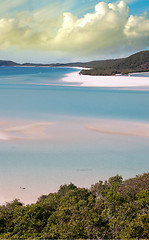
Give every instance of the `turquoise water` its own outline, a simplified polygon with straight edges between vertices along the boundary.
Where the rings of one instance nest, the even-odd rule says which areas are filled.
[[[24,67],[24,68],[19,67],[7,68],[4,67],[0,69],[0,110],[2,116],[35,118],[48,119],[57,114],[60,115],[100,118],[112,118],[148,121],[149,119],[149,111],[148,107],[149,97],[149,91],[127,90],[100,88],[93,88],[85,87],[87,88],[68,86],[64,86],[67,84],[59,80],[66,74],[72,71],[77,71],[67,68],[28,68]],[[43,84],[62,84],[62,86],[56,85],[40,85]]]
[[[141,122],[149,122],[149,90],[129,90],[106,88],[94,88],[73,86],[60,80],[65,76],[65,74],[79,70],[67,68],[9,67],[0,67],[0,119],[12,120],[51,121],[60,123],[50,129],[51,138],[46,141],[0,141],[0,186],[2,190],[1,202],[13,200],[15,196],[25,202],[31,202],[36,200],[38,196],[57,190],[61,184],[72,182],[78,185],[87,187],[101,179],[105,179],[115,174],[119,173],[125,178],[131,177],[148,171],[149,138],[141,137],[124,136],[105,134],[99,134],[95,132],[87,131],[84,127],[85,123],[96,121],[99,119],[114,119]],[[20,186],[27,187],[26,192],[20,191]],[[147,74],[141,76],[149,77]]]

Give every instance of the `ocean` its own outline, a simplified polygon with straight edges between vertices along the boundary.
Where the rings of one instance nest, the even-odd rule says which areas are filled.
[[[148,171],[149,142],[149,138],[144,135],[138,135],[130,134],[132,126],[138,130],[138,126],[149,123],[149,90],[137,89],[131,89],[88,87],[83,87],[70,83],[61,80],[66,74],[78,71],[78,69],[68,68],[24,67],[0,67],[0,130],[1,134],[0,147],[0,186],[1,190],[0,203],[11,201],[15,198],[18,198],[25,203],[35,202],[39,196],[52,192],[57,191],[60,185],[67,184],[71,182],[81,187],[89,187],[96,182],[100,180],[105,180],[111,176],[118,174],[122,175],[125,179]],[[137,75],[140,77],[149,77],[147,73]],[[127,130],[127,134],[123,134],[123,123]],[[107,130],[103,132],[98,128],[102,126]],[[24,187],[27,189],[23,190],[19,187]],[[50,122],[52,125],[45,125]]]

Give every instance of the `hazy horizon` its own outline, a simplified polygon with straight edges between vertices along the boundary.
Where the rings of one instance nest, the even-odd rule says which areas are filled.
[[[10,61],[20,64],[63,64],[74,63],[79,62],[79,61],[77,61],[67,62],[69,61],[65,62],[66,61],[60,62],[55,62],[57,61],[53,62],[40,62],[37,60],[33,62],[29,61],[30,62],[20,62],[14,61],[11,59],[5,60],[7,59],[0,59],[0,61]],[[125,57],[116,57],[118,58],[114,57],[112,58],[108,57],[110,58],[100,59],[91,59],[87,61],[88,60],[84,61],[82,61],[81,60],[80,58],[80,63],[81,62],[83,63],[83,62],[98,61],[111,60],[115,59],[126,58],[132,55],[143,51],[137,51],[139,52],[135,52],[130,55],[126,55]],[[145,51],[149,51],[149,50],[142,50]]]

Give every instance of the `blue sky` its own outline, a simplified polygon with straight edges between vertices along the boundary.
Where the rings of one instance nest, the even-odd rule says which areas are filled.
[[[148,50],[149,44],[149,0],[134,0],[112,1],[106,0],[102,1],[96,0],[32,0],[0,0],[0,59],[9,59],[20,62],[46,62],[44,63],[55,62],[84,61],[95,59],[102,59],[119,57],[123,57],[135,52],[143,50]]]

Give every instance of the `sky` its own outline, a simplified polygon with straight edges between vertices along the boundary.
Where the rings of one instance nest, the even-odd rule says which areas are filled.
[[[88,61],[98,59],[116,58],[128,56],[136,52],[149,49],[149,0],[122,0],[124,1],[105,0],[101,1],[97,0],[26,0],[0,0],[0,59],[16,61],[20,63],[31,62],[53,63],[62,62]]]

